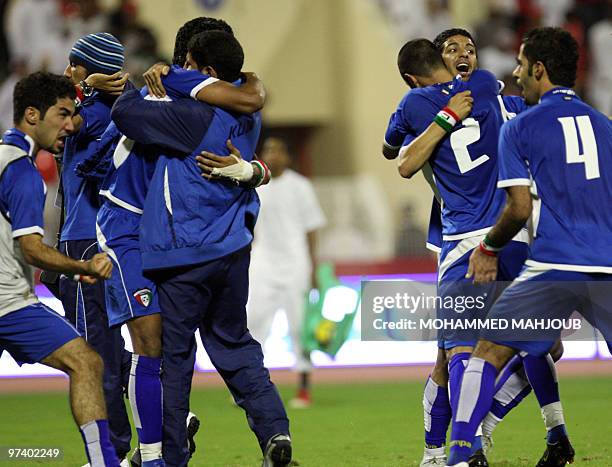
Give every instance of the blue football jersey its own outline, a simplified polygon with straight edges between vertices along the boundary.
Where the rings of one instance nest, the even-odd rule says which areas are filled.
[[[441,199],[442,219],[442,231],[445,241],[468,237],[485,231],[494,224],[504,204],[505,194],[496,188],[497,168],[497,143],[503,118],[498,97],[498,84],[493,74],[483,70],[476,70],[468,82],[457,78],[452,82],[412,90],[405,96],[393,117],[386,136],[387,144],[395,144],[394,135],[407,131],[403,145],[407,145],[430,125],[438,111],[446,105],[453,94],[469,89],[474,99],[474,106],[469,117],[456,126],[450,134],[441,141],[428,162],[432,175],[431,179]]]
[[[43,215],[46,193],[46,186],[33,161],[33,155],[34,144],[33,140],[18,129],[14,128],[5,133],[1,141],[2,155],[8,159],[0,162],[0,215],[9,222],[12,232],[12,238],[34,233],[44,235],[44,220]],[[14,146],[24,153],[16,153],[4,147],[5,145]]]
[[[122,135],[114,145],[113,162],[110,170],[103,184],[104,188],[100,193],[115,204],[137,214],[142,214],[145,200],[151,178],[153,174],[159,153],[159,146],[164,146],[164,136],[161,132],[156,139],[157,144],[150,145],[138,143]],[[162,80],[168,96],[161,100],[176,100],[180,98],[191,97],[195,99],[199,89],[218,80],[194,70],[185,70],[176,66],[172,66],[170,72]],[[150,100],[146,87],[141,90],[141,94]]]
[[[101,135],[110,122],[110,114],[113,101],[101,94],[96,93],[84,101],[80,113],[82,124],[78,132],[66,138],[62,160],[63,168],[61,175],[62,181],[62,195],[64,200],[65,214],[65,220],[61,234],[61,241],[96,239],[95,220],[99,206],[98,189],[97,185],[75,174],[75,167],[81,162],[92,155],[96,151]]]
[[[509,95],[507,96],[500,96],[497,98],[501,100],[501,111],[505,121],[509,120],[521,113],[529,108],[524,99],[519,96]]]
[[[442,231],[441,208],[438,200],[434,197],[432,205],[428,229],[427,244],[427,248],[438,253],[442,247]],[[502,115],[504,121],[510,120],[529,108],[524,99],[518,96],[503,96],[499,95],[498,98]]]
[[[136,90],[123,93],[113,108],[112,119],[127,137],[144,144],[156,144],[163,147],[152,178],[141,223],[140,236],[143,270],[159,269],[201,263],[220,258],[245,247],[251,243],[259,206],[259,201],[255,190],[227,181],[212,182],[203,178],[194,158],[204,150],[223,155],[230,153],[225,143],[229,138],[239,150],[246,161],[251,161],[258,141],[261,125],[260,113],[242,114],[228,111],[189,99],[178,99],[172,102],[153,102],[143,99]]]
[[[612,208],[608,202],[612,197],[612,125],[608,118],[580,100],[571,89],[558,87],[543,95],[540,104],[531,108],[503,126],[499,143],[500,171],[498,186],[502,188],[519,185],[535,186],[539,199],[535,204],[533,213],[534,237],[528,265],[575,271],[612,273]]]

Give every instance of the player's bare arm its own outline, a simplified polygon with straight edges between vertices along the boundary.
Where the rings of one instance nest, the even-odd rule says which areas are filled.
[[[267,184],[270,178],[268,171],[261,161],[254,161],[250,163],[243,160],[240,151],[228,140],[226,144],[230,152],[230,156],[220,156],[216,154],[204,151],[200,155],[196,156],[197,165],[202,171],[202,176],[210,180],[223,179],[223,178],[245,183],[249,186],[255,187]]]
[[[261,110],[264,106],[266,94],[263,84],[259,79],[255,73],[244,72],[245,82],[240,86],[234,86],[233,84],[220,80],[201,89],[196,96],[197,100],[230,110],[242,113],[252,113]],[[162,82],[162,77],[167,75],[170,70],[170,66],[164,63],[156,63],[147,70],[143,75],[143,77],[151,95],[160,98],[165,96],[166,92]]]
[[[262,82],[255,73],[249,72],[244,72],[245,82],[240,86],[236,86],[226,81],[220,80],[212,84],[201,89],[196,96],[198,100],[217,106],[242,113],[251,113],[256,112],[262,109],[265,102],[266,93]]]
[[[83,281],[89,283],[94,283],[99,279],[106,279],[111,276],[112,264],[105,253],[97,254],[89,261],[78,261],[64,255],[57,250],[46,245],[42,241],[42,236],[39,234],[30,234],[18,237],[20,247],[26,262],[34,266],[42,269],[55,271],[67,274],[78,274]]]
[[[398,170],[400,174],[403,178],[410,178],[420,170],[429,159],[438,144],[449,132],[434,120],[429,127],[407,146],[401,149]],[[470,91],[464,91],[453,96],[448,103],[447,107],[462,120],[466,118],[470,113],[473,105],[473,99]]]
[[[502,248],[514,238],[524,226],[532,213],[532,197],[528,186],[512,186],[506,188],[507,196],[506,206],[501,216],[495,225],[487,235],[485,243],[474,250],[470,258],[467,278],[473,278],[475,283],[483,283],[494,281],[497,276],[497,257],[496,252]]]

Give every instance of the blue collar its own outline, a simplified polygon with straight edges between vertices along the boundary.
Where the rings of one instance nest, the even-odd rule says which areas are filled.
[[[6,131],[3,136],[0,144],[3,144],[15,146],[21,149],[25,152],[31,157],[35,156],[33,153],[35,144],[32,138],[16,128],[11,129]]]
[[[575,91],[570,88],[560,86],[552,89],[540,97],[540,102],[554,98],[562,98],[565,100],[580,99],[575,92]]]

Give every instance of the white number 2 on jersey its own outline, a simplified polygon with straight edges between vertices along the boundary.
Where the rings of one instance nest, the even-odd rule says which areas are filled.
[[[480,138],[480,127],[479,122],[472,118],[467,118],[462,122],[464,127],[452,133],[451,132],[450,143],[452,148],[460,171],[463,174],[475,168],[489,160],[489,156],[485,154],[473,160],[470,155],[467,146],[479,140]]]
[[[597,146],[591,122],[588,115],[573,117],[564,117],[558,118],[563,131],[566,149],[566,160],[568,164],[577,163],[585,164],[585,175],[587,180],[595,179],[600,177]],[[582,144],[583,153],[579,154],[579,146],[578,133]]]

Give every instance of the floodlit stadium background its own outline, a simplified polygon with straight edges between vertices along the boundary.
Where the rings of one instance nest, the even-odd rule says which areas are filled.
[[[431,198],[430,189],[420,175],[409,181],[399,178],[394,162],[385,161],[379,153],[388,118],[406,89],[395,67],[397,51],[406,40],[417,37],[433,38],[440,30],[453,26],[464,26],[475,34],[481,67],[490,69],[506,82],[508,93],[516,92],[509,77],[521,33],[537,25],[562,25],[572,32],[581,45],[577,91],[601,111],[612,114],[612,34],[612,20],[605,0],[233,0],[16,0],[1,2],[0,11],[4,26],[0,45],[0,130],[10,127],[12,87],[20,75],[43,67],[58,73],[64,72],[71,43],[82,34],[108,29],[121,37],[128,49],[127,69],[136,81],[152,62],[171,59],[175,31],[188,19],[199,16],[215,16],[229,21],[246,52],[245,70],[257,71],[267,87],[268,99],[264,113],[265,131],[281,132],[292,142],[296,169],[312,179],[329,223],[320,234],[319,257],[334,262],[343,284],[358,291],[361,278],[412,277],[435,281],[435,260],[424,248]],[[433,363],[436,343],[360,342],[358,314],[350,338],[334,360],[317,351],[312,356],[316,366],[392,365]],[[272,368],[291,368],[294,359],[288,342],[286,321],[281,311],[265,344],[266,364]],[[53,242],[58,210],[52,206],[58,178],[51,158],[42,154],[37,161],[49,188],[46,216],[48,244]],[[602,343],[566,342],[564,359],[607,359],[611,357]],[[59,374],[37,364],[20,367],[5,353],[0,360],[0,377]],[[213,369],[202,348],[197,357],[198,370]],[[60,312],[62,307],[41,287],[37,289],[42,299]],[[333,305],[335,310],[352,307],[350,300]]]

